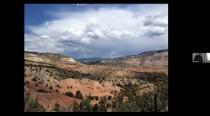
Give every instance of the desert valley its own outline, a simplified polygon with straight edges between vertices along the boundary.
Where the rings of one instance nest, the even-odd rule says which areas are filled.
[[[73,59],[74,58],[52,53],[41,53],[25,51],[24,61],[25,59],[24,71],[24,88],[25,112],[31,112],[43,111],[50,112],[124,112],[128,111],[131,112],[135,111],[140,112],[145,112],[154,111],[163,112],[168,111],[168,51],[166,48],[165,50],[147,51],[136,55],[132,55],[115,58]]]

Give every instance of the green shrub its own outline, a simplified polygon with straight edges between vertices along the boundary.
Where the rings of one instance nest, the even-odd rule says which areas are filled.
[[[111,100],[112,98],[112,96],[108,96],[108,100]]]
[[[95,104],[92,109],[93,112],[98,112],[99,110],[98,104]]]
[[[93,111],[93,107],[90,103],[90,100],[86,99],[82,99],[80,103],[81,104],[75,103],[73,106],[73,112],[92,112]]]
[[[57,90],[55,91],[59,93],[59,90],[55,89]]]
[[[73,97],[73,93],[69,91],[70,92],[67,92],[64,94],[70,97]]]
[[[99,97],[97,96],[94,98],[97,100],[99,100]]]
[[[78,90],[77,89],[75,98],[82,99],[83,97],[80,91]]]
[[[46,91],[42,89],[38,89],[37,92],[39,92],[46,93]]]
[[[60,104],[56,103],[55,102],[54,111],[56,112],[60,112]]]
[[[37,80],[38,79],[34,77],[34,78],[31,79],[31,80],[36,82]]]
[[[52,87],[52,86],[50,86],[50,90],[54,89]]]
[[[28,96],[25,95],[24,97],[24,101],[25,107],[24,106],[25,112],[45,112],[46,111],[44,107],[38,103],[37,99],[34,100]]]
[[[106,105],[106,108],[110,108],[111,106],[110,102],[109,104],[108,102]]]

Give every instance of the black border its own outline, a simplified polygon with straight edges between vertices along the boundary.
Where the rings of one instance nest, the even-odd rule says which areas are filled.
[[[157,3],[155,4],[160,3],[168,3],[172,0],[24,0],[24,3],[54,3],[52,4],[57,3],[123,3],[121,4],[126,3],[145,3],[152,4]]]

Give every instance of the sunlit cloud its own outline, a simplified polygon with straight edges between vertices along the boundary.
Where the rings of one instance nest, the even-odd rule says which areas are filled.
[[[156,4],[150,5],[134,5],[130,4],[125,8],[120,7],[120,5],[115,6],[110,4],[110,7],[102,5],[93,5],[98,7],[97,9],[91,8],[90,4],[88,8],[77,11],[67,10],[51,11],[49,14],[55,18],[45,22],[38,25],[26,25],[29,33],[25,33],[25,49],[30,51],[45,52],[51,52],[64,54],[75,58],[88,57],[115,57],[127,55],[132,54],[137,54],[144,51],[148,50],[161,49],[168,49],[168,5],[160,5]],[[78,6],[86,6],[86,4],[82,4],[80,5],[75,5]]]

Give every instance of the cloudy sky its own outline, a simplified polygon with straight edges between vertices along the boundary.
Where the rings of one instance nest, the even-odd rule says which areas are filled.
[[[103,57],[116,57],[129,55],[138,54],[144,51],[151,50],[168,49],[168,4],[25,4],[25,31],[24,35],[25,45],[25,51],[48,52],[57,53],[66,55],[74,58]]]

